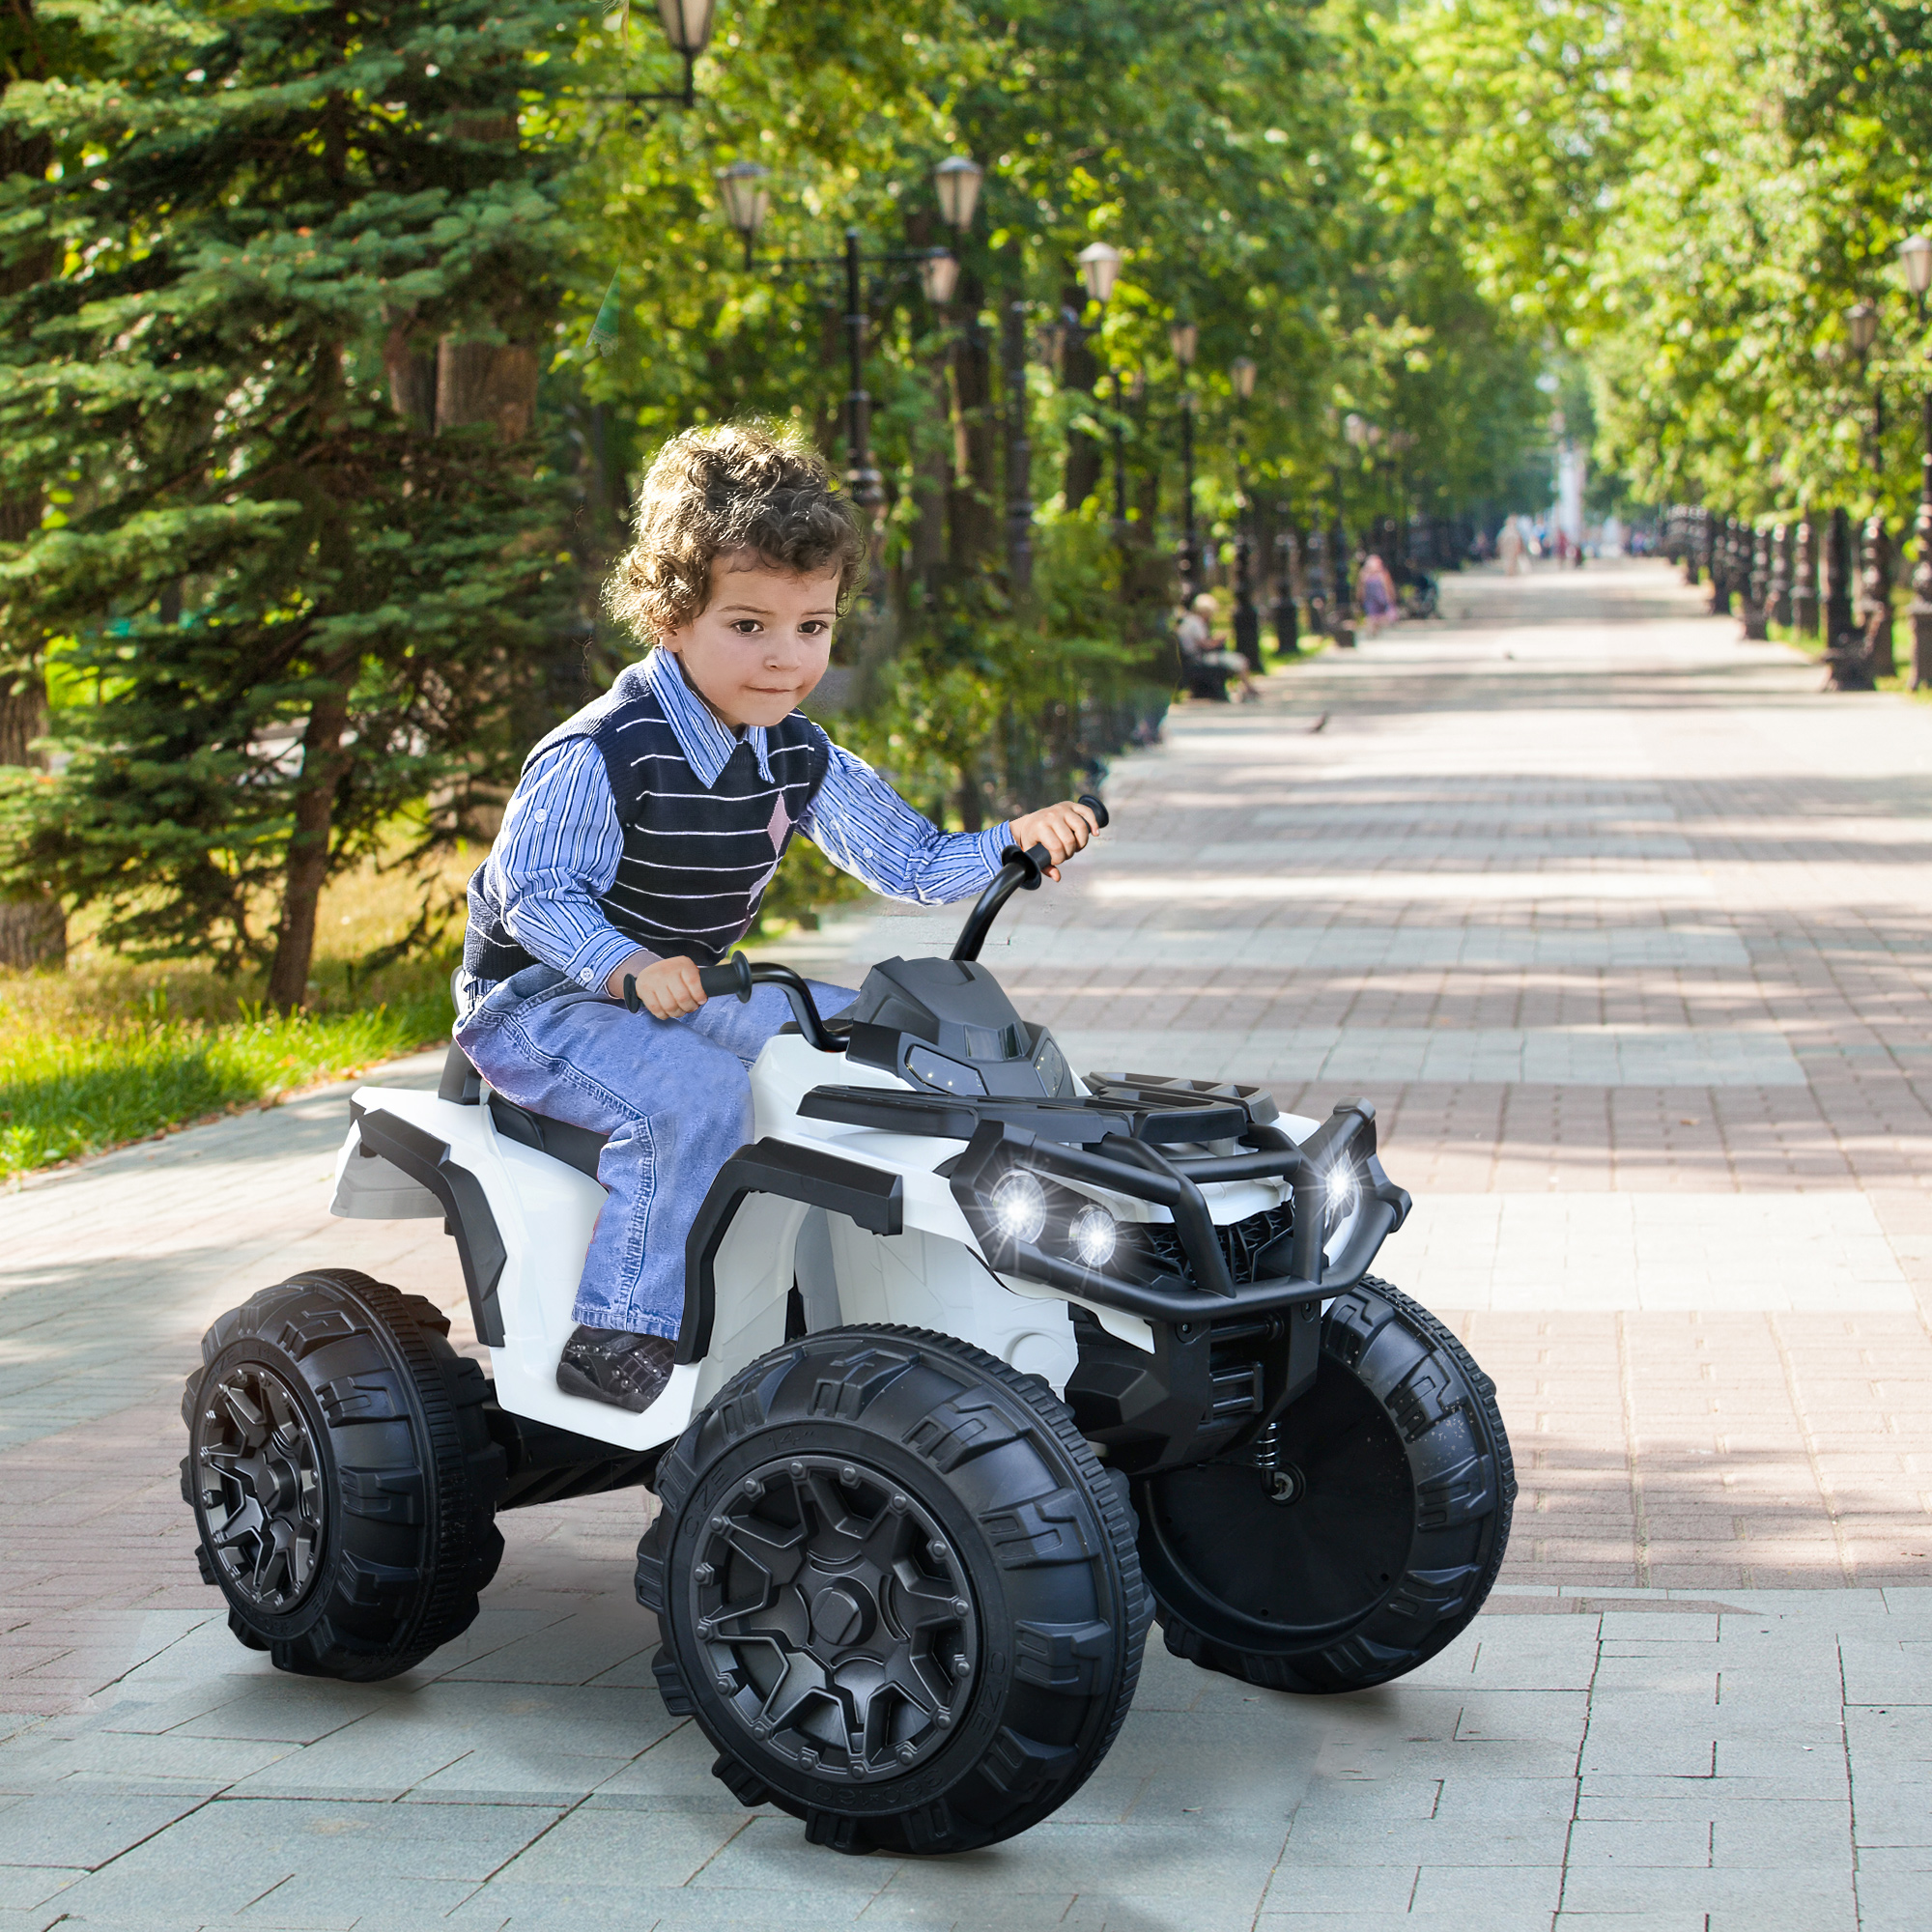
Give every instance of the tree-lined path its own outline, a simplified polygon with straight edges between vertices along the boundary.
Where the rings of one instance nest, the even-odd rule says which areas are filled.
[[[197,1577],[176,1481],[179,1380],[212,1314],[296,1266],[344,1261],[430,1292],[463,1321],[454,1259],[433,1225],[327,1222],[339,1094],[134,1149],[0,1199],[0,1709],[19,1713],[0,1756],[0,1925],[457,1927],[957,1925],[1126,1932],[1583,1925],[1610,1914],[1656,1928],[1916,1925],[1932,1832],[1921,1766],[1932,1747],[1927,1281],[1932,1275],[1926,991],[1932,969],[1932,711],[1902,698],[1824,696],[1817,670],[1777,647],[1742,644],[1660,565],[1447,581],[1448,619],[1283,672],[1259,708],[1189,707],[1109,781],[1116,829],[1055,891],[1025,898],[988,960],[1079,1065],[1260,1080],[1302,1112],[1359,1092],[1378,1103],[1387,1167],[1418,1199],[1383,1271],[1453,1320],[1498,1380],[1522,1485],[1506,1579],[1474,1629],[1422,1673],[1362,1697],[1301,1701],[1247,1690],[1155,1652],[1122,1739],[1078,1800],[1023,1839],[966,1861],[845,1861],[807,1849],[793,1821],[739,1809],[650,1686],[651,1628],[630,1597],[635,1494],[510,1516],[506,1565],[467,1638],[392,1686],[346,1687],[283,1679],[232,1642]],[[783,952],[829,977],[954,924],[899,913],[848,920]]]

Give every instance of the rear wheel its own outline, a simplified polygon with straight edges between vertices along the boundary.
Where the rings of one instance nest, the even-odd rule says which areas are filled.
[[[187,1378],[183,1405],[190,1447],[182,1464],[182,1492],[196,1514],[202,1577],[227,1597],[232,1633],[287,1671],[363,1681],[397,1675],[462,1632],[477,1614],[477,1593],[493,1577],[503,1547],[492,1516],[504,1463],[484,1420],[488,1386],[477,1365],[449,1348],[448,1321],[433,1304],[348,1270],[302,1273],[223,1315],[203,1340],[204,1366]]]
[[[952,1338],[904,1328],[823,1330],[761,1359],[730,1383],[659,1465],[662,1510],[639,1547],[639,1597],[660,1619],[659,1681],[672,1709],[693,1713],[721,1754],[714,1771],[745,1804],[771,1802],[807,1821],[809,1838],[846,1851],[953,1852],[994,1843],[1026,1829],[1065,1803],[1104,1756],[1133,1697],[1149,1613],[1123,1486],[1107,1474],[1047,1386]]]
[[[1510,1452],[1492,1383],[1446,1326],[1406,1296],[1372,1278],[1329,1304],[1315,1386],[1289,1408],[1258,1459],[1211,1463],[1162,1472],[1136,1485],[1142,1559],[1170,1650],[1204,1666],[1274,1689],[1318,1692],[1365,1689],[1411,1670],[1449,1643],[1480,1609],[1502,1561],[1516,1489]]]

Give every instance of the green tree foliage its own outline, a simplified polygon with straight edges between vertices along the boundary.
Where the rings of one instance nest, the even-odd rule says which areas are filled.
[[[936,451],[947,488],[989,489],[993,438],[975,472],[974,443],[1003,303],[1020,298],[1035,330],[1070,309],[1102,330],[1090,352],[1065,342],[1035,377],[1037,495],[1078,510],[1096,478],[1068,446],[1123,427],[1137,472],[1161,468],[1172,504],[1177,371],[1167,342],[1174,318],[1198,321],[1206,499],[1230,496],[1235,479],[1231,359],[1247,353],[1263,365],[1249,441],[1259,468],[1310,497],[1329,484],[1338,409],[1375,408],[1432,446],[1414,480],[1427,507],[1452,509],[1504,483],[1520,454],[1535,356],[1522,329],[1485,302],[1464,263],[1468,220],[1429,191],[1435,160],[1412,152],[1429,113],[1409,46],[1351,9],[1259,3],[1181,11],[1131,0],[981,6],[963,0],[891,0],[828,31],[822,8],[757,1],[731,9],[725,35],[701,67],[703,100],[645,127],[617,110],[586,116],[585,251],[625,269],[625,327],[617,355],[599,364],[591,386],[617,421],[617,462],[633,466],[666,429],[747,408],[798,415],[833,442],[842,383],[838,291],[831,276],[784,271],[773,258],[834,255],[849,223],[877,250],[954,243],[938,219],[929,170],[950,152],[974,156],[989,168],[979,221],[962,247],[960,297],[942,314],[923,303],[909,270],[876,279],[871,387],[902,540],[926,511],[919,462]],[[736,159],[768,166],[772,205],[758,268],[745,270],[711,175]],[[593,34],[582,57],[638,85],[666,78],[664,50],[635,29]],[[1072,258],[1095,238],[1125,248],[1129,259],[1104,319],[1086,309]],[[1149,406],[1117,412],[1095,364],[1148,376]],[[584,330],[609,276],[587,261],[578,298]],[[990,532],[952,549],[954,562],[994,549]]]
[[[1917,424],[1894,408],[1880,477],[1872,474],[1869,428],[1874,385],[1914,402],[1922,380],[1923,333],[1895,266],[1896,243],[1932,214],[1924,163],[1932,119],[1925,90],[1932,20],[1921,5],[1724,1],[1698,8],[1675,0],[1452,0],[1408,14],[1405,30],[1451,114],[1445,178],[1473,214],[1485,293],[1538,320],[1585,360],[1593,382],[1600,462],[1621,470],[1638,500],[1700,499],[1753,515],[1802,505],[1880,503],[1896,519],[1918,490]],[[1844,316],[1861,299],[1882,309],[1882,338],[1865,365],[1849,349]]]
[[[587,37],[579,58],[606,99],[584,112],[579,213],[583,254],[571,325],[582,341],[617,268],[624,306],[616,348],[583,378],[610,519],[660,438],[682,423],[749,410],[798,418],[830,450],[842,446],[842,287],[832,266],[849,225],[867,244],[875,455],[886,476],[890,637],[867,682],[882,706],[854,731],[925,802],[954,796],[964,823],[1058,784],[1101,713],[1116,734],[1136,718],[1174,582],[1161,560],[1179,522],[1179,408],[1183,380],[1200,399],[1198,513],[1219,544],[1231,538],[1242,475],[1268,518],[1328,519],[1340,504],[1354,528],[1399,506],[1449,514],[1521,489],[1525,452],[1539,438],[1535,329],[1486,298],[1468,263],[1470,217],[1438,197],[1423,145],[1429,111],[1411,48],[1373,13],[1266,1],[1179,12],[1138,0],[891,0],[863,14],[755,0],[721,14],[722,37],[699,68],[699,104],[644,122],[613,97],[667,84],[674,70],[653,33],[613,14]],[[1009,478],[1002,448],[1015,399],[1001,368],[1013,303],[1023,308],[1038,595],[1015,605],[1001,581]],[[724,220],[715,171],[740,161],[766,167],[771,208],[753,267]],[[988,170],[973,233],[954,239],[940,220],[930,171],[949,154],[973,156]],[[1403,469],[1363,463],[1339,434],[1349,411],[1368,412],[1414,446]],[[958,294],[943,308],[924,301],[911,265],[878,258],[945,244],[961,257]],[[1103,316],[1080,291],[1073,258],[1094,239],[1122,247],[1128,259]],[[1128,475],[1128,554],[1109,547],[1111,440],[1120,433]],[[1184,317],[1201,329],[1193,377],[1176,367],[1168,328]],[[1257,395],[1242,418],[1227,372],[1242,354],[1261,365]]]
[[[92,70],[11,86],[0,107],[12,130],[49,152],[41,177],[15,173],[0,199],[0,246],[59,251],[61,270],[0,299],[0,496],[44,501],[39,526],[0,546],[8,649],[45,661],[70,697],[59,724],[71,760],[61,778],[26,777],[12,787],[13,875],[106,907],[105,938],[140,954],[211,952],[234,965],[268,957],[270,998],[287,1008],[303,1002],[319,891],[331,870],[379,847],[399,814],[413,814],[424,838],[456,828],[477,783],[501,773],[522,681],[567,624],[576,580],[559,562],[560,490],[535,437],[530,406],[554,305],[556,152],[519,139],[518,116],[541,113],[564,71],[576,10],[497,0],[99,7],[42,1],[43,17],[75,19],[92,37]]]
[[[831,258],[854,226],[871,257],[867,373],[887,496],[876,612],[848,644],[865,717],[841,726],[925,804],[968,824],[1050,789],[1160,706],[1182,386],[1199,398],[1199,516],[1225,546],[1245,490],[1269,521],[1454,511],[1519,493],[1539,435],[1533,384],[1549,312],[1511,297],[1490,201],[1444,161],[1481,153],[1473,109],[1444,134],[1431,41],[1406,8],[1267,0],[1176,11],[1145,0],[724,0],[694,104],[655,99],[683,78],[643,5],[590,9],[544,0],[33,0],[70,52],[9,75],[0,129],[21,155],[0,191],[0,262],[53,267],[0,281],[0,500],[33,503],[29,526],[0,533],[0,635],[13,674],[50,679],[68,765],[58,778],[14,768],[7,878],[107,908],[106,938],[135,951],[269,959],[276,1000],[300,1001],[321,882],[410,822],[423,841],[450,833],[547,720],[576,701],[599,573],[621,539],[630,487],[668,433],[747,411],[798,419],[830,451],[842,444],[843,298]],[[753,265],[722,217],[716,172],[735,160],[765,166],[773,209]],[[1003,452],[1025,417],[1037,577],[1025,596],[1004,575],[1007,520],[1019,476]],[[931,168],[957,152],[987,169],[979,220],[955,242],[937,217]],[[1099,238],[1128,257],[1104,315],[1080,291],[1073,258]],[[958,293],[936,307],[900,253],[957,246]],[[1349,412],[1375,416],[1406,459],[1364,464],[1339,433]],[[1130,509],[1123,545],[1110,529],[1114,440],[1124,451]],[[1176,366],[1168,329],[1184,317],[1201,330],[1193,374]],[[1252,406],[1236,410],[1228,365],[1247,355],[1262,370]],[[605,631],[591,658],[600,675],[636,646]]]

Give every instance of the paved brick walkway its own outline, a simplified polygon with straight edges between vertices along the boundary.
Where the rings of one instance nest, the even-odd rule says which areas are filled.
[[[649,1684],[651,1629],[630,1596],[636,1494],[511,1515],[504,1570],[467,1638],[396,1685],[357,1688],[283,1679],[231,1641],[195,1575],[175,1476],[178,1386],[207,1320],[255,1286],[319,1261],[366,1266],[464,1313],[453,1255],[433,1223],[332,1223],[325,1209],[342,1098],[325,1095],[122,1153],[0,1201],[0,1929],[736,1927],[771,1932],[866,1924],[1171,1932],[1410,1927],[1918,1928],[1932,1854],[1932,1574],[1926,975],[1932,960],[1932,877],[1921,863],[1932,713],[1901,699],[1820,696],[1816,671],[1707,618],[1661,567],[1449,582],[1450,621],[1285,673],[1261,708],[1181,712],[1162,753],[1122,762],[1109,787],[1119,829],[1055,891],[1027,898],[988,959],[1081,1064],[1258,1079],[1303,1112],[1361,1091],[1378,1103],[1388,1167],[1419,1199],[1385,1271],[1453,1320],[1498,1380],[1524,1484],[1505,1580],[1472,1632],[1421,1674],[1364,1697],[1302,1701],[1250,1691],[1157,1654],[1117,1749],[1073,1805],[1019,1842],[966,1861],[845,1861],[807,1848],[791,1821],[736,1807]],[[934,922],[897,914],[847,922],[791,952],[818,971],[923,944]]]
[[[1661,565],[1451,583],[1452,622],[1329,656],[1275,682],[1286,697],[1256,708],[1189,707],[1158,753],[1122,762],[1108,786],[1117,829],[987,951],[1027,1011],[1050,1020],[1081,1067],[1138,1065],[1269,1084],[1284,1106],[1320,1115],[1345,1094],[1376,1100],[1387,1167],[1418,1197],[1413,1220],[1384,1250],[1384,1272],[1457,1321],[1500,1384],[1525,1487],[1507,1574],[1516,1580],[1721,1588],[1932,1581],[1932,1344],[1923,1306],[1932,1279],[1932,710],[1897,698],[1822,696],[1818,671],[1778,647],[1744,645]]]

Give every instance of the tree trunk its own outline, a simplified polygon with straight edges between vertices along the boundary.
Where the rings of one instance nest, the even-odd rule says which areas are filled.
[[[426,433],[434,428],[437,416],[437,351],[433,345],[415,340],[411,333],[411,318],[404,316],[393,321],[385,337],[384,353],[392,405],[396,412]]]
[[[517,441],[527,436],[533,427],[539,366],[535,350],[523,344],[490,344],[444,338],[438,346],[436,376],[436,430],[492,423],[505,441]]]
[[[46,730],[47,719],[43,674],[35,638],[19,634],[9,608],[0,604],[0,766],[36,766],[43,761],[29,749]],[[66,916],[58,899],[48,894],[0,900],[0,967],[25,969],[65,963],[67,948]],[[36,34],[31,0],[13,0],[18,43],[12,75],[0,69],[0,98],[13,77],[36,81],[47,78],[47,67]],[[11,128],[0,128],[0,181],[18,175],[42,177],[51,157],[51,143],[44,135],[20,140]],[[0,270],[0,295],[11,296],[52,274],[60,260],[55,248],[30,248]],[[43,505],[38,494],[0,500],[0,542],[23,543],[39,526]]]
[[[327,877],[335,791],[349,760],[343,740],[349,717],[345,695],[338,689],[316,700],[303,734],[302,770],[294,809],[295,829],[289,844],[280,925],[267,991],[269,1001],[281,1012],[295,1011],[305,1006],[320,895]]]

